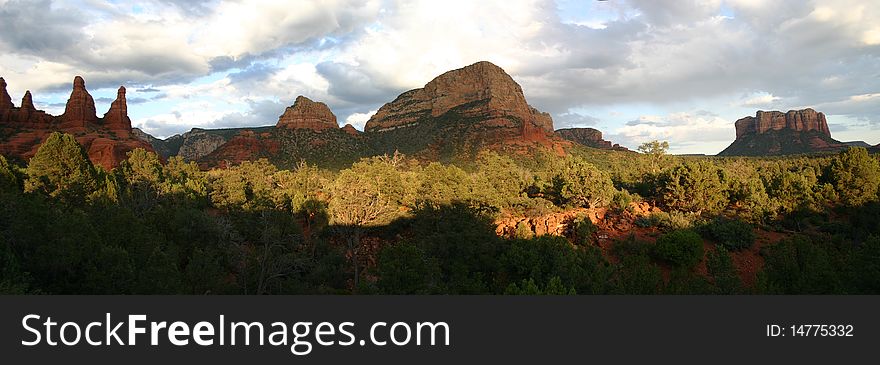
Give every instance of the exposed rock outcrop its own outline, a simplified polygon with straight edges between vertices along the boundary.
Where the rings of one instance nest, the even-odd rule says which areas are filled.
[[[818,112],[810,108],[800,110],[791,110],[785,113],[778,111],[758,111],[755,117],[746,117],[735,121],[736,137],[739,138],[748,134],[762,134],[771,130],[781,130],[785,129],[802,132],[814,130],[831,137],[824,113]]]
[[[90,124],[96,123],[98,119],[95,105],[93,97],[89,94],[85,87],[84,79],[80,76],[76,76],[73,85],[73,89],[66,105],[64,114],[61,117],[61,128],[71,129],[74,128],[85,128]]]
[[[117,98],[112,103],[108,111],[104,116],[103,121],[103,125],[110,130],[119,131],[131,131],[131,121],[127,113],[126,90],[124,86],[120,86],[117,93]]]
[[[365,132],[381,132],[410,127],[423,123],[446,123],[464,119],[473,121],[470,133],[475,137],[491,143],[501,140],[522,139],[532,141],[547,141],[553,134],[552,119],[549,114],[540,112],[528,105],[525,99],[522,88],[501,68],[491,63],[483,61],[463,68],[447,72],[433,79],[422,88],[408,91],[402,94],[390,103],[384,105],[366,123]]]
[[[200,165],[204,168],[217,167],[227,167],[245,161],[249,161],[271,156],[278,153],[280,148],[279,141],[272,137],[270,133],[256,133],[250,130],[243,130],[224,144],[199,160]]]
[[[799,154],[821,152],[831,152],[849,148],[849,146],[832,138],[824,114],[808,108],[803,110],[792,110],[785,113],[777,111],[758,111],[755,117],[746,117],[735,121],[736,139],[731,145],[719,154],[723,156],[758,156]]]
[[[279,117],[276,127],[280,128],[297,129],[308,129],[316,131],[321,131],[327,129],[339,129],[336,117],[331,111],[327,105],[321,102],[315,102],[304,96],[299,95],[296,99],[293,105],[287,108],[283,114]]]
[[[152,145],[132,135],[130,121],[125,103],[124,88],[120,88],[119,96],[113,104],[103,120],[97,117],[93,98],[85,88],[85,81],[78,75],[74,80],[74,85],[63,115],[55,117],[35,108],[30,91],[25,92],[20,107],[14,107],[6,90],[4,80],[0,80],[0,133],[4,138],[0,143],[0,154],[25,161],[34,155],[43,141],[54,131],[72,134],[88,153],[91,161],[109,170],[126,158],[127,152],[137,148],[143,148],[152,152]]]
[[[14,108],[11,97],[8,93],[6,80],[0,77],[0,113],[7,110]]]
[[[218,134],[211,133],[203,129],[194,129],[184,134],[182,143],[177,154],[182,157],[187,161],[195,161],[211,153],[227,142],[227,139]]]
[[[574,220],[579,217],[585,217],[595,224],[603,220],[607,212],[607,208],[593,209],[579,208],[573,210],[534,217],[512,217],[502,218],[495,221],[497,235],[505,237],[512,237],[516,235],[518,226],[524,226],[534,236],[551,235],[560,236],[564,236],[568,234],[569,227]]]
[[[610,149],[624,151],[628,151],[628,149],[617,144],[612,144],[612,142],[604,140],[603,137],[602,132],[593,128],[568,128],[556,130],[557,135],[564,139],[590,147],[602,149]]]
[[[362,133],[361,132],[357,130],[354,126],[350,124],[346,124],[342,129],[342,130],[350,135],[354,136],[358,136]]]

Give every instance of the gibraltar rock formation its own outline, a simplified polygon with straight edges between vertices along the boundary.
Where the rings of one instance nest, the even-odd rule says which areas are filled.
[[[845,144],[832,138],[824,114],[808,108],[801,110],[792,110],[785,113],[778,111],[758,111],[754,117],[745,117],[735,121],[736,139],[732,144],[718,155],[725,156],[761,156],[829,152],[838,151],[849,147]]]
[[[127,157],[127,152],[139,147],[153,152],[150,144],[134,136],[127,110],[124,87],[120,88],[117,97],[103,119],[97,116],[94,100],[85,87],[85,80],[77,75],[73,82],[73,87],[62,116],[53,116],[35,108],[30,91],[25,92],[20,107],[15,107],[6,89],[7,83],[0,77],[0,129],[4,138],[0,142],[0,154],[25,161],[34,155],[42,142],[54,131],[72,134],[87,152],[92,162],[108,169],[112,168]]]

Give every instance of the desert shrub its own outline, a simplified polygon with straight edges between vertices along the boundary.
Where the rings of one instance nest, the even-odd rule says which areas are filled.
[[[514,234],[515,238],[524,239],[528,239],[534,236],[533,232],[530,227],[526,221],[521,221],[517,223]]]
[[[612,208],[619,212],[626,210],[632,202],[638,201],[640,198],[637,194],[632,194],[625,190],[619,190],[614,193],[611,204]]]
[[[611,249],[612,254],[621,259],[626,256],[636,256],[641,255],[645,256],[649,255],[651,247],[648,243],[639,240],[633,235],[629,235],[625,240],[616,240]]]
[[[876,159],[872,158],[864,148],[851,148],[839,154],[832,162],[827,175],[838,194],[843,204],[850,206],[857,206],[878,198],[877,192],[880,187],[880,165]]]
[[[675,230],[678,229],[690,229],[699,218],[698,214],[675,211],[671,212],[659,212],[637,218],[635,222],[636,225],[643,228],[652,227],[656,227]]]
[[[607,206],[611,201],[615,191],[609,174],[583,159],[578,157],[569,156],[558,166],[552,179],[552,189],[547,194],[558,196],[561,204],[581,207],[598,207]]]
[[[707,271],[714,284],[716,294],[739,294],[742,290],[742,282],[737,274],[731,257],[727,250],[722,247],[718,247],[714,252],[707,253]]]
[[[765,266],[758,278],[758,287],[761,292],[769,294],[845,294],[846,290],[843,284],[841,271],[845,266],[845,257],[837,246],[823,240],[814,241],[804,236],[798,236],[782,241],[769,247],[765,255]]]
[[[652,263],[649,257],[645,255],[624,256],[617,266],[612,282],[613,288],[612,292],[617,294],[640,295],[658,294],[663,286],[663,279],[661,270],[656,264]]]
[[[733,220],[722,218],[717,218],[706,224],[700,227],[699,232],[708,239],[712,240],[730,250],[740,250],[750,248],[754,244],[756,237],[753,228],[749,223],[739,220]]]
[[[669,281],[663,290],[663,294],[672,295],[684,295],[707,294],[714,294],[714,289],[711,283],[703,276],[684,267],[679,267],[671,271]]]
[[[519,285],[512,283],[505,289],[504,294],[507,295],[575,295],[576,293],[575,289],[567,287],[564,285],[559,277],[553,277],[543,288],[535,283],[534,279],[523,280]]]
[[[657,240],[654,249],[654,254],[657,258],[665,261],[677,266],[688,268],[694,267],[703,257],[703,243],[701,237],[695,232],[691,230],[676,230],[660,236]]]
[[[576,244],[583,246],[589,245],[591,243],[593,234],[598,231],[598,227],[592,223],[592,222],[587,216],[580,215],[572,221],[574,235]]]
[[[429,294],[433,287],[433,282],[439,274],[435,261],[429,259],[421,248],[413,244],[407,243],[401,243],[384,247],[379,254],[377,268],[379,278],[376,284],[382,294]]]
[[[703,212],[717,212],[727,204],[727,198],[724,185],[721,180],[722,171],[708,160],[698,162],[687,162],[665,171],[659,176],[658,195],[666,206],[671,209],[695,213],[699,214]]]

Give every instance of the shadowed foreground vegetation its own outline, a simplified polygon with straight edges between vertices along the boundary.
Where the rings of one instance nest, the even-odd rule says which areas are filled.
[[[573,148],[565,158],[541,154],[522,160],[484,152],[475,162],[456,165],[425,163],[396,154],[363,159],[340,171],[324,170],[302,162],[293,170],[280,170],[263,159],[222,170],[200,171],[196,165],[174,157],[163,163],[153,154],[137,149],[113,172],[94,167],[71,135],[52,134],[26,166],[15,166],[0,156],[0,292],[19,294],[328,294],[332,293],[389,294],[728,294],[753,293],[808,294],[880,294],[880,169],[877,158],[859,147],[836,155],[766,159],[676,158],[655,150],[642,154]],[[602,230],[585,218],[570,222],[567,236],[537,236],[526,228],[507,238],[497,235],[495,220],[501,217],[532,217],[579,208],[604,209],[622,215],[638,202],[647,202],[658,210],[635,217],[632,227],[657,233],[653,239],[623,238],[604,249],[598,244]],[[757,232],[772,232],[784,238],[760,248],[763,265],[754,283],[743,283],[733,256],[755,246]]]

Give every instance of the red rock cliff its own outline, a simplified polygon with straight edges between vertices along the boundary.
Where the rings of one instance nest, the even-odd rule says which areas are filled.
[[[463,68],[447,72],[433,79],[422,88],[405,92],[392,102],[384,105],[378,111],[365,125],[365,132],[379,132],[407,127],[426,120],[439,118],[454,109],[462,118],[477,118],[480,125],[499,133],[522,137],[528,140],[544,140],[553,133],[552,119],[549,114],[539,112],[527,104],[521,87],[501,68],[491,63],[483,61]]]
[[[6,90],[6,83],[0,77],[0,128],[5,138],[0,144],[0,154],[11,157],[15,157],[25,161],[34,155],[43,142],[53,130],[73,134],[77,140],[88,152],[91,161],[110,170],[126,158],[127,152],[137,148],[143,148],[149,151],[153,151],[150,144],[139,139],[132,134],[131,122],[127,114],[124,88],[120,88],[117,97],[103,120],[98,119],[95,113],[94,100],[85,88],[85,81],[78,75],[74,81],[73,91],[62,116],[55,117],[35,108],[30,90],[26,92],[22,99],[21,107],[14,107]]]
[[[830,137],[830,132],[826,120],[825,115],[812,109],[809,108],[801,110],[792,110],[785,113],[778,111],[758,111],[755,117],[746,117],[735,121],[736,135],[737,139],[748,134],[762,134],[771,130],[780,130],[787,129],[795,131],[809,131],[813,130],[818,131]]]

